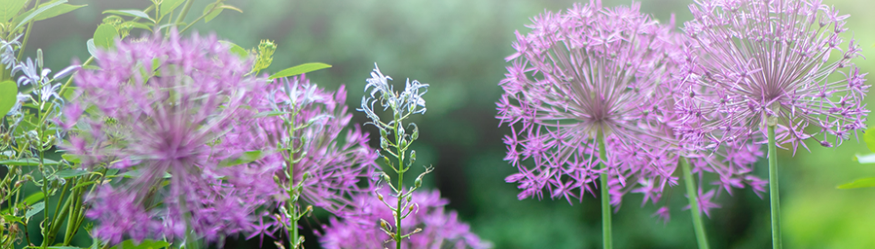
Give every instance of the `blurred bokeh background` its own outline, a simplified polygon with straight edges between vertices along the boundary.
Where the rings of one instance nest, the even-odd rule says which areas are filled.
[[[564,200],[517,200],[517,186],[503,182],[504,178],[517,170],[502,160],[506,150],[501,138],[511,130],[498,126],[494,103],[503,91],[497,84],[505,74],[505,57],[513,53],[514,29],[525,34],[529,18],[547,10],[557,11],[569,8],[574,0],[476,0],[407,1],[403,0],[227,0],[227,4],[239,7],[244,13],[227,10],[211,22],[195,24],[194,29],[202,34],[214,33],[245,48],[255,47],[261,39],[273,40],[279,45],[270,72],[306,62],[326,62],[334,67],[309,74],[310,79],[325,88],[336,89],[343,83],[349,90],[348,106],[359,106],[365,81],[376,62],[384,73],[395,77],[395,85],[402,85],[406,77],[431,84],[426,96],[428,113],[413,120],[422,128],[420,138],[414,146],[419,155],[418,163],[436,167],[423,183],[429,188],[437,188],[475,233],[499,248],[598,248],[601,244],[599,199],[588,196],[580,203],[569,204]],[[870,153],[864,143],[851,140],[835,148],[824,148],[810,143],[811,153],[801,150],[794,156],[788,151],[780,151],[780,177],[785,244],[787,248],[875,248],[875,188],[839,190],[835,186],[862,177],[875,176],[875,165],[862,165],[854,161],[854,155]],[[683,188],[676,187],[663,198],[671,208],[671,221],[665,224],[650,215],[659,207],[641,204],[640,196],[628,195],[614,218],[614,238],[617,248],[696,248],[689,212],[681,209],[687,204]],[[100,22],[106,9],[141,9],[151,3],[146,0],[69,0],[73,4],[86,4],[90,6],[53,19],[36,23],[25,56],[34,56],[36,48],[43,48],[49,68],[63,68],[75,58],[85,60],[88,56],[85,43]],[[717,198],[722,207],[713,211],[705,224],[713,248],[767,248],[770,244],[768,201],[747,189]],[[834,6],[843,14],[849,14],[845,43],[853,37],[862,43],[864,59],[854,61],[865,72],[875,71],[875,14],[875,3],[868,0],[824,0],[825,4]],[[651,0],[642,2],[642,9],[666,23],[673,13],[679,26],[691,18],[687,7],[693,0]],[[224,248],[256,248],[259,242],[232,238]],[[318,230],[327,220],[326,215],[316,215],[303,224],[308,230]],[[188,20],[193,20],[210,1],[196,1]],[[308,232],[307,248],[318,248],[317,237]],[[759,177],[768,178],[764,159],[756,168]],[[630,0],[604,0],[604,6],[630,4]],[[364,114],[355,112],[354,121],[365,122]],[[274,248],[273,243],[265,242],[263,248]]]

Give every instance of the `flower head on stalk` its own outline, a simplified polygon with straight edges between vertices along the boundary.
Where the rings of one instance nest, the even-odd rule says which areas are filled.
[[[470,231],[469,226],[459,220],[455,211],[445,212],[444,207],[449,202],[441,197],[438,191],[420,191],[413,194],[411,201],[418,204],[414,208],[418,210],[402,221],[403,232],[411,233],[415,230],[420,230],[402,242],[402,248],[472,248],[477,249],[490,247],[489,243],[480,240],[478,236]],[[321,246],[331,249],[374,248],[394,248],[386,242],[393,240],[390,236],[382,232],[381,227],[394,218],[391,210],[385,208],[385,203],[393,203],[397,201],[388,188],[381,188],[379,196],[369,195],[359,195],[355,198],[357,215],[343,220],[331,219],[320,239]]]
[[[259,120],[260,133],[254,141],[275,152],[261,160],[262,163],[279,163],[282,172],[276,173],[283,189],[297,189],[302,199],[312,205],[323,208],[338,215],[343,215],[344,209],[349,207],[352,195],[362,192],[370,192],[372,186],[361,185],[375,172],[378,154],[367,145],[369,135],[361,131],[359,126],[350,126],[351,116],[345,103],[347,93],[343,85],[335,92],[324,90],[311,83],[305,76],[277,79],[267,87],[268,97],[264,99],[260,105],[260,111],[279,113]],[[294,151],[292,170],[288,168],[289,151]]]
[[[671,25],[664,25],[639,12],[639,4],[604,9],[599,1],[592,1],[588,4],[577,4],[564,12],[555,13],[547,12],[532,19],[531,32],[525,35],[517,34],[517,42],[512,45],[518,51],[506,59],[512,62],[505,79],[499,83],[505,91],[498,103],[498,118],[513,130],[504,140],[508,147],[507,160],[521,171],[506,178],[508,182],[518,183],[521,191],[518,198],[543,197],[543,190],[548,190],[551,198],[582,199],[586,192],[592,193],[591,183],[603,172],[597,165],[604,161],[612,185],[613,205],[619,205],[620,196],[632,189],[640,190],[653,199],[657,199],[666,183],[673,184],[677,179],[671,175],[677,163],[677,153],[666,153],[674,138],[659,132],[655,124],[666,120],[657,120],[665,112],[667,95],[658,94],[657,89],[673,87],[670,67],[675,61],[673,54],[678,51]],[[600,158],[598,134],[603,134],[607,158]]]
[[[391,204],[382,202],[393,213],[394,227],[385,222],[381,223],[383,232],[396,242],[396,247],[400,247],[403,239],[408,238],[418,231],[406,231],[402,226],[404,218],[412,214],[417,203],[410,201],[415,190],[422,186],[422,177],[431,172],[433,167],[426,167],[424,172],[415,179],[414,185],[405,189],[403,185],[403,179],[405,172],[411,168],[416,159],[415,149],[407,152],[412,142],[418,139],[419,133],[418,127],[413,123],[404,124],[404,121],[414,114],[424,114],[426,110],[425,101],[422,97],[427,91],[428,84],[423,84],[416,80],[407,80],[404,91],[400,92],[394,91],[394,87],[388,82],[392,77],[383,75],[375,63],[375,68],[371,73],[371,78],[367,78],[367,83],[359,111],[365,112],[371,121],[367,123],[375,126],[379,129],[381,153],[387,167],[397,173],[397,184],[384,172],[380,172],[377,182],[384,181],[392,190],[397,202]],[[393,118],[387,122],[382,121],[380,117],[374,110],[374,104],[379,102],[384,111],[390,110]],[[412,128],[412,132],[408,134],[407,129]],[[377,195],[382,197],[381,193],[373,193]],[[409,155],[409,161],[404,161]]]
[[[728,144],[754,140],[759,143],[766,137],[766,126],[776,126],[776,140],[779,146],[789,143],[795,153],[799,145],[809,149],[803,140],[812,139],[827,147],[840,143],[864,127],[868,111],[863,101],[869,86],[864,84],[866,73],[861,73],[850,60],[861,55],[859,45],[852,39],[846,48],[841,48],[842,39],[838,35],[846,31],[844,26],[847,15],[839,15],[836,10],[816,0],[779,0],[763,1],[741,0],[709,0],[689,6],[695,19],[685,24],[685,31],[692,40],[686,47],[687,58],[685,98],[682,103],[686,113],[685,120],[693,127],[685,136],[690,139],[702,141],[697,145],[708,149]],[[820,129],[806,130],[810,125]]]
[[[232,53],[213,36],[205,37],[194,35],[189,39],[182,39],[174,30],[166,40],[157,35],[138,41],[125,40],[117,42],[114,50],[98,52],[96,56],[100,70],[82,70],[74,79],[79,88],[76,100],[64,113],[69,123],[74,124],[66,150],[82,159],[83,166],[99,169],[103,167],[123,169],[130,178],[100,189],[88,199],[94,208],[85,215],[98,221],[94,236],[117,243],[126,235],[136,239],[166,237],[172,239],[193,233],[211,242],[228,235],[252,230],[255,219],[252,214],[265,200],[262,196],[277,193],[276,185],[257,183],[268,178],[275,172],[257,165],[223,166],[224,162],[240,157],[244,152],[260,148],[245,147],[251,134],[247,128],[254,124],[256,112],[251,108],[261,96],[263,81],[243,76],[251,68]],[[132,223],[144,224],[133,231],[127,228]]]

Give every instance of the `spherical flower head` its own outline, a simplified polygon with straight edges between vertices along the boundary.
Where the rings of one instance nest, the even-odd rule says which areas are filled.
[[[479,237],[471,232],[469,226],[459,220],[456,212],[452,211],[447,212],[444,208],[448,201],[440,197],[439,191],[415,191],[411,198],[416,210],[402,221],[403,234],[408,234],[420,228],[420,231],[412,234],[402,241],[402,248],[472,248],[477,249],[492,247],[488,242],[481,241]],[[341,220],[332,217],[328,225],[324,227],[324,233],[320,239],[321,246],[328,249],[355,248],[394,248],[395,243],[391,239],[381,228],[381,221],[389,222],[395,218],[383,202],[396,203],[397,199],[387,187],[374,193],[357,196],[354,201],[358,203],[355,215]],[[383,195],[382,199],[374,194]]]
[[[259,195],[277,191],[268,185],[246,184],[265,176],[265,171],[241,167],[220,167],[220,162],[238,157],[245,151],[254,149],[241,146],[239,140],[248,138],[238,132],[248,130],[238,127],[252,125],[256,112],[248,107],[258,95],[264,82],[244,75],[249,71],[249,65],[228,51],[228,47],[218,42],[214,36],[204,37],[194,35],[189,39],[182,39],[174,31],[165,39],[157,35],[139,40],[120,40],[114,50],[100,51],[95,56],[100,69],[82,71],[73,78],[79,89],[74,102],[64,110],[65,119],[72,127],[69,143],[63,147],[68,153],[81,157],[83,166],[98,169],[105,167],[120,169],[132,178],[112,183],[113,187],[103,187],[90,198],[92,206],[125,206],[119,209],[105,208],[88,211],[88,217],[98,221],[97,230],[124,233],[134,238],[177,238],[192,230],[210,242],[223,236],[249,230],[254,220],[250,214],[265,201]],[[123,224],[144,222],[146,216],[150,222],[160,222],[162,227],[146,226],[149,232],[131,233]],[[122,236],[106,232],[99,237],[117,243]],[[125,210],[138,214],[134,216],[120,215]],[[118,198],[108,198],[116,195],[123,195]]]
[[[509,177],[506,181],[517,183],[522,191],[518,198],[543,197],[543,189],[548,189],[552,198],[581,199],[585,192],[592,192],[589,184],[602,173],[597,164],[604,161],[608,168],[606,173],[619,184],[636,183],[653,177],[654,172],[669,176],[676,164],[676,155],[659,154],[670,138],[661,133],[653,125],[667,97],[655,91],[662,87],[671,87],[672,76],[667,68],[671,67],[677,48],[671,26],[662,24],[639,12],[639,4],[603,9],[599,0],[586,4],[577,4],[564,12],[555,13],[547,12],[532,19],[531,30],[526,36],[517,32],[516,53],[507,58],[512,62],[505,79],[499,83],[505,91],[498,103],[498,118],[512,129],[513,134],[503,139],[508,146],[507,160],[521,171]],[[607,158],[599,158],[598,134],[604,134]],[[658,154],[670,160],[650,160],[646,153]],[[672,169],[656,169],[665,166]],[[636,153],[641,156],[626,156]],[[523,162],[530,159],[533,164]]]
[[[767,126],[776,126],[778,146],[789,143],[795,153],[799,144],[808,149],[803,140],[814,139],[823,145],[839,144],[865,125],[867,114],[863,100],[868,90],[864,77],[850,60],[860,55],[860,49],[853,38],[845,49],[841,47],[846,15],[840,15],[834,8],[824,5],[818,0],[708,0],[689,6],[695,19],[685,24],[685,30],[691,41],[688,45],[687,89],[685,95],[689,121],[702,129],[703,146],[717,146],[723,143],[739,140],[764,140]],[[820,129],[809,129],[809,125]]]
[[[343,85],[335,92],[325,90],[313,84],[304,76],[288,78],[282,78],[270,83],[267,90],[270,94],[259,105],[260,111],[283,113],[259,120],[260,131],[254,142],[274,152],[259,162],[278,165],[281,171],[275,174],[282,179],[282,185],[297,186],[302,183],[301,196],[308,203],[339,215],[351,204],[351,195],[372,191],[371,184],[365,184],[377,167],[374,161],[379,155],[367,145],[369,134],[362,132],[358,125],[350,126],[351,116],[345,103],[347,94]],[[290,168],[287,158],[290,144],[297,150],[294,157],[298,162],[293,162]],[[294,120],[289,120],[287,114],[295,113]],[[303,128],[290,133],[292,126]],[[287,176],[291,176],[292,180],[290,185]]]

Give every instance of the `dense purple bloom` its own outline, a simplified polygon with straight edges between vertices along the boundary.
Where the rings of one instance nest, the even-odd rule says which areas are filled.
[[[678,153],[666,150],[676,150],[675,137],[666,133],[664,116],[671,113],[671,95],[662,93],[660,89],[674,90],[672,69],[680,57],[675,35],[671,31],[673,25],[664,25],[639,12],[639,4],[603,9],[599,0],[586,4],[576,4],[565,12],[555,13],[547,12],[532,19],[531,32],[525,35],[517,34],[517,42],[512,45],[518,51],[506,59],[512,61],[505,79],[499,83],[505,91],[498,103],[499,119],[511,127],[513,134],[504,138],[508,148],[506,159],[521,172],[510,176],[505,180],[519,184],[521,191],[518,198],[542,197],[544,188],[548,190],[551,198],[581,199],[586,192],[593,192],[590,184],[603,172],[597,167],[600,161],[606,163],[613,205],[618,206],[623,194],[632,191],[644,193],[647,199],[658,200],[665,185],[676,185],[677,178],[672,175],[677,165]],[[600,131],[604,134],[607,158],[599,158],[597,135]]]
[[[681,105],[690,128],[685,136],[689,140],[698,140],[701,147],[714,148],[727,144],[764,140],[767,125],[777,125],[776,138],[779,146],[789,143],[795,153],[799,144],[808,149],[803,140],[814,139],[824,146],[840,143],[858,130],[866,127],[865,121],[868,112],[863,101],[869,86],[864,84],[866,73],[861,73],[850,60],[860,55],[860,49],[853,38],[845,49],[839,47],[843,40],[838,35],[846,30],[843,26],[848,15],[839,15],[835,9],[822,4],[820,0],[708,0],[689,6],[695,19],[685,24],[685,30],[691,41],[687,47],[686,88]],[[836,71],[845,77],[831,77]],[[820,129],[807,129],[810,125]]]
[[[481,240],[478,236],[472,233],[468,225],[459,221],[455,211],[446,212],[443,207],[448,204],[448,200],[440,198],[439,191],[418,191],[413,193],[411,202],[416,203],[415,210],[411,215],[402,220],[403,235],[418,229],[422,229],[402,241],[402,248],[489,248],[490,244]],[[348,217],[343,220],[332,218],[329,225],[325,226],[325,231],[320,240],[321,245],[326,249],[357,248],[394,248],[395,243],[380,227],[381,221],[390,222],[395,219],[392,213],[383,202],[396,203],[397,199],[387,186],[378,191],[385,197],[382,201],[372,194],[358,195],[355,199],[357,206],[356,215]]]
[[[84,166],[96,169],[104,167],[120,169],[132,179],[113,181],[112,186],[103,186],[93,195],[88,197],[91,207],[86,216],[97,221],[94,236],[117,243],[126,236],[139,240],[146,238],[179,238],[191,231],[211,242],[223,236],[252,230],[255,219],[253,212],[270,198],[263,198],[277,192],[276,184],[260,184],[271,179],[275,169],[246,165],[221,167],[220,162],[241,156],[244,151],[259,149],[245,146],[251,135],[243,127],[254,125],[256,112],[251,107],[260,99],[264,81],[244,76],[250,69],[249,64],[228,52],[228,47],[218,42],[214,36],[202,37],[195,35],[190,39],[181,39],[174,30],[167,39],[156,36],[137,41],[125,40],[117,42],[115,50],[101,51],[95,56],[100,69],[81,71],[74,79],[79,88],[75,102],[64,111],[68,127],[74,124],[69,143],[65,147],[68,153],[80,157]]]
[[[368,146],[368,134],[362,132],[358,125],[350,126],[352,115],[345,104],[347,93],[343,85],[335,92],[324,90],[311,83],[305,76],[279,79],[268,85],[268,96],[259,105],[261,112],[276,112],[284,114],[264,118],[259,121],[260,130],[258,136],[249,138],[267,150],[275,152],[262,159],[259,163],[278,164],[284,172],[289,170],[287,164],[289,141],[293,139],[295,148],[302,150],[294,154],[297,161],[291,170],[293,179],[291,186],[297,186],[303,180],[301,198],[310,204],[340,215],[345,207],[349,207],[352,195],[372,190],[370,184],[364,184],[377,167],[374,161],[378,156],[377,152]],[[294,120],[287,120],[287,113],[297,112]],[[289,185],[285,174],[278,173],[285,185]],[[292,124],[297,127],[305,127],[290,134]],[[303,179],[305,172],[309,177]]]

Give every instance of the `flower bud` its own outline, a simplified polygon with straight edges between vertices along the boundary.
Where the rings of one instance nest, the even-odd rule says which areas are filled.
[[[380,201],[383,201],[384,200],[384,196],[383,195],[378,193],[377,196]]]
[[[422,184],[422,179],[421,177],[417,177],[414,183],[414,185],[416,188],[420,188]]]
[[[416,151],[414,150],[412,150],[410,154],[410,162],[409,162],[411,166],[415,161],[416,159]]]

